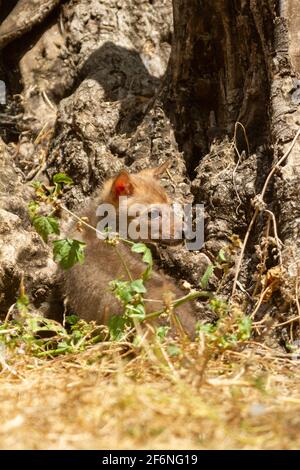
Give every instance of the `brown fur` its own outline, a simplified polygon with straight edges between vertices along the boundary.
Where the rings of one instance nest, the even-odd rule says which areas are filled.
[[[94,231],[90,229],[85,229],[80,232],[74,226],[68,236],[86,242],[85,261],[83,265],[78,264],[63,274],[63,288],[68,304],[75,313],[85,320],[95,320],[100,323],[106,323],[111,316],[122,314],[122,306],[110,291],[109,282],[115,279],[121,279],[128,280],[128,275],[114,247],[108,245],[103,241],[98,239]],[[91,200],[80,215],[88,218],[90,224],[96,227],[98,221],[96,215],[96,209],[101,202],[109,202],[118,208],[118,197],[120,193],[128,195],[128,207],[132,203],[141,203],[150,206],[154,204],[170,202],[166,193],[159,183],[158,178],[165,169],[166,165],[161,167],[143,171],[134,175],[123,172],[114,178],[107,181],[104,185],[102,192]],[[163,299],[166,293],[170,292],[177,298],[187,294],[176,286],[175,281],[164,274],[154,270],[152,276],[146,283],[147,292],[144,298],[155,299],[155,302],[145,302],[147,313],[162,309],[164,304]],[[129,246],[120,241],[118,248],[133,278],[139,278],[145,269],[145,265],[141,259],[141,255],[132,253]],[[184,329],[193,336],[195,325],[195,318],[193,314],[193,306],[189,302],[176,310]],[[119,187],[121,183],[121,191]]]

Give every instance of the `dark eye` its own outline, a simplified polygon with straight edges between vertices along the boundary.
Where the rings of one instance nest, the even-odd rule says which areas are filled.
[[[159,209],[155,208],[153,208],[153,210],[152,208],[150,212],[149,210],[148,217],[151,219],[156,219],[160,217],[161,215],[161,213]]]

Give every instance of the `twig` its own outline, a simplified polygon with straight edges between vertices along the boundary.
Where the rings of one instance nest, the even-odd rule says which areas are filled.
[[[102,233],[93,226],[86,222],[80,217],[78,216],[74,213],[68,209],[63,205],[60,202],[57,206],[67,212],[70,215],[77,220],[83,225],[97,233],[101,234],[102,236]]]
[[[4,321],[4,325],[7,325],[10,318],[13,312],[15,307],[16,307],[16,303],[13,303],[9,308],[5,318]]]
[[[297,269],[297,273],[295,282],[295,286],[296,304],[298,313],[298,317],[300,320],[300,311],[299,294],[299,283],[300,271],[300,267],[298,264]]]
[[[267,189],[269,182],[276,170],[278,170],[280,166],[286,159],[290,154],[294,147],[298,138],[300,135],[300,128],[299,128],[293,140],[291,145],[284,155],[281,158],[274,166],[271,170],[266,180],[262,191],[261,196],[263,198]]]
[[[250,316],[251,319],[253,319],[258,311],[264,299],[264,298],[269,291],[273,286],[273,283],[270,284],[270,285],[266,287],[266,289],[262,291],[261,295],[254,310]]]
[[[264,270],[266,270],[266,263],[268,254],[268,250],[269,242],[268,244],[269,239],[270,229],[270,217],[268,217],[267,224],[265,230],[265,237],[266,243],[264,244],[263,251],[261,258],[260,269],[257,278],[254,290],[252,296],[255,297],[260,284],[260,280],[263,274]]]
[[[237,121],[235,124],[234,141],[235,143],[236,141],[237,129],[239,125],[241,127],[244,133],[245,140],[247,145],[248,157],[250,154],[250,148],[248,139],[246,130],[244,126],[241,122]]]
[[[245,127],[239,122],[236,122],[235,124],[234,139],[233,137],[234,144],[234,148],[237,153],[238,157],[238,161],[235,167],[232,175],[232,179],[236,195],[237,195],[239,202],[239,204],[236,209],[236,213],[238,214],[238,210],[242,203],[241,199],[237,190],[236,184],[235,181],[235,175],[238,168],[241,162],[242,158],[237,146],[237,129],[239,124],[243,129],[246,142],[247,143],[248,155],[250,154],[250,149]]]
[[[253,215],[247,231],[244,240],[240,255],[237,264],[236,271],[234,279],[232,293],[232,298],[236,294],[237,283],[244,255],[251,231],[258,215],[261,209],[257,206]],[[293,149],[300,134],[300,128],[299,128],[289,148],[278,162],[274,166],[271,170],[266,180],[262,191],[260,195],[260,200],[263,204],[263,200],[270,181],[272,177],[275,172],[286,159],[290,154]]]
[[[16,329],[18,328],[10,328],[12,329],[0,330],[0,335],[3,334],[7,334],[12,333],[18,330]]]
[[[85,221],[80,217],[78,216],[63,205],[61,203],[57,203],[57,206],[65,211],[70,215],[77,220],[83,225],[92,230],[97,234],[101,235],[102,236],[105,234],[96,228]],[[134,245],[134,242],[130,241],[132,240],[125,239],[121,237],[118,237],[118,240],[122,240],[121,241],[130,245]]]
[[[195,300],[199,298],[212,298],[213,294],[209,292],[205,291],[201,291],[203,292],[193,292],[173,302],[172,301],[171,307],[175,309],[186,302]],[[149,314],[145,316],[145,320],[149,320],[150,319],[155,318],[163,314],[166,311],[163,309],[158,311]]]
[[[300,315],[298,316],[297,316],[286,321],[282,323],[280,323],[271,327],[274,329],[278,327],[281,327],[294,322],[295,321],[300,320]]]
[[[47,105],[48,103],[48,105],[52,110],[57,111],[57,110],[56,106],[52,103],[45,90],[44,89],[41,93],[44,100]]]
[[[130,281],[132,282],[133,280],[133,278],[130,272],[122,255],[117,246],[114,246],[114,247],[119,258],[128,276]]]
[[[278,252],[279,259],[280,265],[281,267],[283,264],[281,249],[282,243],[278,236],[277,225],[275,216],[273,212],[267,209],[265,209],[265,212],[268,213],[271,218],[273,222],[274,236],[276,241]]]
[[[253,216],[247,230],[241,250],[241,251],[236,268],[236,273],[234,279],[233,287],[232,292],[232,297],[234,297],[236,290],[238,279],[245,251],[252,228],[256,220],[258,213],[259,215],[259,210],[260,209],[256,208]]]

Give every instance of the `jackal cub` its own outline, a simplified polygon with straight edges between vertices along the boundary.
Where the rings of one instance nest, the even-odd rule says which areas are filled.
[[[129,233],[128,237],[135,242],[139,241],[143,242],[156,241],[168,244],[178,243],[182,236],[182,219],[178,217],[167,194],[159,182],[159,178],[167,168],[167,163],[152,169],[147,169],[135,174],[130,174],[124,170],[104,184],[102,191],[94,196],[80,213],[80,217],[87,217],[90,225],[102,229],[101,224],[104,220],[104,213],[106,209],[112,208],[116,214],[114,230],[121,233],[125,228]],[[101,324],[106,324],[112,315],[121,315],[123,311],[121,303],[114,296],[109,285],[111,280],[129,280],[129,272],[132,279],[138,279],[146,269],[140,255],[132,252],[128,244],[121,242],[117,245],[117,250],[108,244],[93,230],[85,227],[79,230],[75,224],[69,233],[70,237],[86,242],[85,253],[85,262],[81,265],[77,264],[62,275],[62,288],[69,309],[80,317],[88,321],[95,320]],[[187,294],[175,285],[175,281],[163,273],[154,270],[150,279],[144,283],[147,291],[144,295],[146,312],[149,313],[163,309],[165,300],[169,296],[179,298]],[[189,302],[177,308],[176,313],[183,328],[190,336],[194,336],[196,319],[193,313],[193,305]]]

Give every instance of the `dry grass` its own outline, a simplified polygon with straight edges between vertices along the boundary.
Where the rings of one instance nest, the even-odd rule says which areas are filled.
[[[185,354],[172,358],[158,354],[150,355],[144,351],[132,352],[131,346],[114,343],[100,343],[84,352],[60,357],[52,360],[38,359],[29,355],[12,352],[0,376],[0,436],[1,448],[8,449],[224,449],[294,449],[300,447],[300,378],[299,363],[257,344],[249,344],[243,352],[227,352],[215,359],[209,360],[203,377],[203,359],[197,345],[186,345]]]

